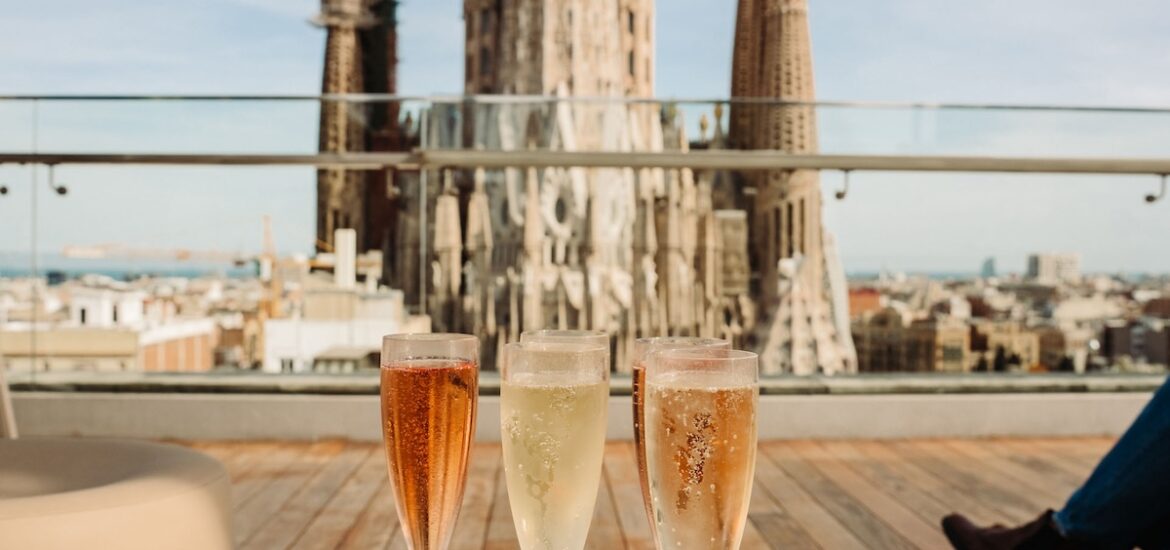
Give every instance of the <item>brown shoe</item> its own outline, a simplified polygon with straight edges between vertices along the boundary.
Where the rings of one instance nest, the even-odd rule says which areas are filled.
[[[983,528],[976,526],[963,515],[953,514],[942,519],[942,527],[952,546],[957,550],[1074,550],[1087,548],[1086,546],[1078,545],[1064,537],[1057,529],[1052,517],[1054,511],[1048,510],[1034,521],[1015,528],[1007,528],[999,525]]]

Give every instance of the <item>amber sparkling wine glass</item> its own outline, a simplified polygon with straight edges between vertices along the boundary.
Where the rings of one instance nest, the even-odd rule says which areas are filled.
[[[667,350],[695,348],[730,349],[730,342],[722,339],[693,337],[654,337],[636,339],[631,356],[631,381],[632,413],[636,460],[643,500],[647,516],[652,532],[656,539],[656,523],[653,518],[650,499],[649,480],[646,468],[644,395],[645,391],[646,363],[653,354]]]
[[[608,394],[609,350],[586,337],[565,341],[529,340],[507,345],[502,373],[500,404],[503,462],[510,506],[520,546],[523,550],[581,550],[585,544],[600,484],[605,443]]]
[[[381,359],[381,416],[385,449],[390,479],[395,494],[398,515],[408,547],[414,550],[444,550],[448,547],[458,515],[467,478],[469,453],[475,432],[479,360],[479,340],[475,336],[460,334],[399,334],[384,336]]]
[[[758,389],[758,359],[755,353],[734,350],[701,348],[663,351],[652,355],[647,366],[645,398],[645,436],[652,511],[659,549],[714,550],[731,550],[739,548],[746,521],[756,460]]]

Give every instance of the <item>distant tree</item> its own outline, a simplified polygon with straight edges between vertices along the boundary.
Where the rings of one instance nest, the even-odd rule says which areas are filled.
[[[995,351],[993,362],[993,368],[995,372],[1006,372],[1008,364],[1007,354],[1005,348],[1001,345],[997,345]]]
[[[979,372],[988,372],[989,366],[987,359],[985,355],[980,355],[977,363],[975,366],[974,371]]]

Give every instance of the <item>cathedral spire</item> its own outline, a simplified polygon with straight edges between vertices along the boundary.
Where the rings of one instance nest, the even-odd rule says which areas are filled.
[[[742,175],[742,182],[756,188],[751,214],[754,267],[760,273],[758,290],[763,323],[758,325],[757,338],[762,345],[761,364],[763,372],[830,373],[853,370],[855,362],[846,350],[850,349],[848,327],[835,326],[831,284],[825,276],[826,270],[819,172],[810,170],[773,170]],[[744,102],[732,105],[730,141],[738,149],[779,150],[796,155],[818,152],[814,91],[807,0],[739,0],[733,60],[732,95],[736,98],[779,101],[767,104]]]

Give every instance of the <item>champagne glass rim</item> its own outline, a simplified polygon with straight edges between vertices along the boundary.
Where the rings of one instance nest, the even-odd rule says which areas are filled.
[[[701,382],[693,379],[687,383],[696,383],[705,386],[737,386],[747,384],[754,385],[758,383],[759,375],[758,355],[753,352],[731,349],[690,347],[692,348],[670,349],[653,354],[653,358],[647,366],[647,382],[652,385],[657,380],[672,373],[693,373],[690,375],[717,375],[718,380],[709,379]]]
[[[730,361],[758,360],[758,354],[750,351],[712,347],[693,347],[664,349],[655,353],[657,359],[683,358],[688,359],[692,358],[716,361]]]
[[[478,339],[473,335],[458,333],[397,333],[383,336],[383,342],[440,342],[444,341],[451,342],[457,342]]]
[[[610,337],[609,331],[599,330],[569,329],[539,329],[537,330],[529,330],[521,332],[521,341],[525,341],[526,338],[581,338]]]
[[[678,344],[683,344],[689,347],[716,347],[722,345],[730,345],[729,341],[725,339],[702,337],[678,336],[659,336],[657,337],[645,337],[636,339],[635,343],[648,346]]]
[[[568,342],[563,341],[532,341],[508,343],[505,347],[503,361],[500,366],[501,377],[506,383],[523,373],[592,373],[599,380],[608,381],[610,352],[608,347],[587,340],[574,342]]]
[[[522,351],[545,351],[552,352],[557,351],[591,353],[608,353],[608,348],[604,346],[587,342],[545,341],[526,341],[522,342],[513,342],[506,344],[506,347]]]

